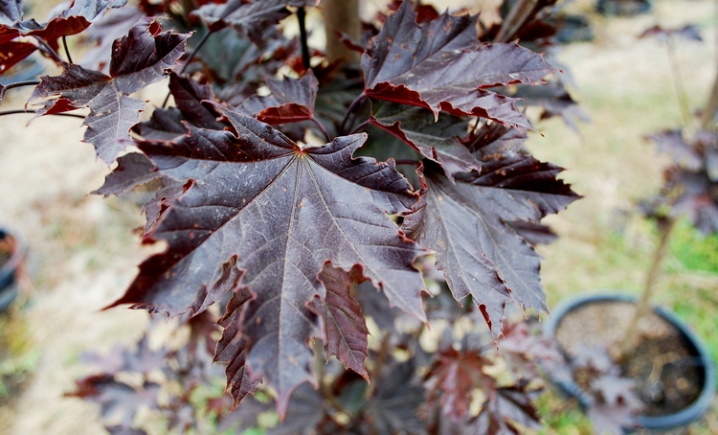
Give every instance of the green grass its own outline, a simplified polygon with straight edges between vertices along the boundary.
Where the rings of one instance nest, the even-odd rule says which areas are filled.
[[[704,235],[693,228],[685,221],[681,221],[675,230],[673,235],[671,247],[671,252],[685,269],[691,271],[699,271],[718,274],[718,234],[708,235]]]

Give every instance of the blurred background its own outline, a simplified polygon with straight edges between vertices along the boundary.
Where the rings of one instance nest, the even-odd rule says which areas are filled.
[[[74,380],[93,371],[80,360],[83,351],[109,351],[117,342],[134,343],[147,322],[147,313],[120,308],[100,310],[119,297],[136,273],[136,266],[152,251],[140,245],[135,229],[144,223],[139,208],[130,202],[88,194],[101,185],[109,168],[96,160],[91,146],[81,142],[83,131],[80,118],[47,117],[31,120],[31,115],[0,116],[0,226],[14,231],[27,247],[27,261],[19,276],[19,296],[6,313],[0,315],[0,434],[102,434],[95,406],[63,395],[74,388]],[[667,162],[643,136],[660,130],[685,127],[686,118],[706,104],[718,66],[717,26],[718,0],[653,0],[651,11],[626,18],[597,14],[595,0],[565,1],[565,12],[582,16],[590,23],[591,40],[566,43],[556,47],[556,57],[566,68],[572,94],[590,122],[577,121],[575,130],[557,117],[538,123],[528,145],[537,157],[567,168],[563,176],[584,198],[548,222],[559,235],[557,242],[539,249],[543,257],[542,275],[550,307],[572,294],[601,289],[615,289],[633,294],[640,292],[657,238],[657,228],[638,213],[635,202],[658,191]],[[656,300],[674,310],[707,344],[714,360],[718,362],[718,236],[706,237],[680,222],[665,262]],[[590,433],[590,426],[574,405],[550,392],[540,400],[546,427],[542,433],[575,434]],[[639,38],[643,31],[654,25],[670,28],[695,24],[703,42],[677,38],[669,42],[654,38]],[[711,412],[685,433],[718,434],[718,401]],[[1,110],[21,108],[29,95],[21,89],[6,93]],[[27,1],[31,16],[42,20],[59,1]],[[165,94],[149,91],[141,96],[159,104]],[[467,1],[435,2],[440,10],[450,3],[465,5]],[[81,41],[70,37],[72,50],[81,50]],[[476,2],[476,9],[490,7],[495,1]],[[366,7],[377,7],[384,2],[368,0]]]

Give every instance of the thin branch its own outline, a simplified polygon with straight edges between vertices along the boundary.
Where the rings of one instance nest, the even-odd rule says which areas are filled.
[[[395,164],[398,165],[405,165],[417,167],[419,166],[420,162],[415,160],[399,159],[400,160],[395,160]]]
[[[369,125],[370,125],[370,120],[365,120],[354,128],[352,130],[349,134],[353,134],[356,133],[365,127]]]
[[[5,86],[6,91],[10,89],[22,87],[27,86],[36,86],[40,84],[40,80],[29,80],[27,81],[23,81],[15,82]]]
[[[635,349],[639,335],[638,326],[640,319],[644,317],[650,310],[650,301],[656,287],[656,282],[660,274],[662,264],[668,250],[670,239],[677,220],[669,217],[667,222],[660,227],[661,231],[661,235],[659,243],[654,253],[643,291],[639,300],[636,305],[635,312],[631,319],[629,327],[625,331],[625,336],[622,341],[618,343],[613,356],[618,361],[623,361],[632,354]]]
[[[183,74],[186,70],[188,66],[195,56],[206,42],[210,35],[215,32],[207,28],[207,31],[202,37],[198,43],[193,49],[188,56],[178,74]],[[171,94],[169,91],[165,98],[161,107],[164,108],[167,106]]]
[[[310,54],[308,44],[308,37],[306,27],[306,12],[304,7],[299,7],[297,11],[297,15],[299,27],[301,47],[302,57],[303,61],[303,65],[305,69],[310,69]]]
[[[341,123],[338,132],[340,135],[344,130],[344,129],[352,112],[356,110],[358,105],[364,101],[367,96],[363,93],[356,97],[349,106]]]
[[[313,116],[310,119],[318,128],[323,134],[325,139],[328,142],[326,143],[331,142],[331,138],[328,132],[323,124],[317,119]]]
[[[67,42],[66,37],[66,35],[63,35],[62,38],[63,45],[65,54],[66,54],[67,59],[68,63],[73,63],[73,61],[69,51]]]
[[[672,80],[674,85],[682,115],[684,127],[688,127],[690,124],[690,110],[686,92],[681,79],[681,75],[680,66],[677,60],[673,38],[669,36],[667,40],[667,50],[669,62],[671,69]]]
[[[50,55],[56,63],[66,63],[55,50],[50,46],[49,46],[45,40],[41,38],[36,36],[35,39],[39,44],[39,48],[43,51]]]
[[[716,111],[718,111],[718,71],[717,69],[713,85],[709,96],[703,111],[701,119],[701,128],[706,129],[710,128],[713,121],[715,119]]]
[[[10,115],[15,114],[35,114],[38,112],[34,110],[21,110],[19,109],[17,110],[0,111],[0,116]],[[83,119],[87,117],[79,114],[70,113],[52,113],[48,115],[60,116],[73,117]]]

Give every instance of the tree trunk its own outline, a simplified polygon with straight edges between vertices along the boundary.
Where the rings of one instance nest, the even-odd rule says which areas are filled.
[[[325,31],[326,35],[326,49],[327,57],[330,62],[343,58],[346,62],[359,62],[359,54],[353,50],[349,50],[342,42],[337,32],[344,33],[354,40],[358,41],[361,35],[360,31],[359,0],[323,0],[320,5],[323,7]]]

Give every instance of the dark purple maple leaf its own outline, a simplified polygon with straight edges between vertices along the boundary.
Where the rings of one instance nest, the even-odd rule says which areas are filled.
[[[282,413],[286,408],[288,397],[298,384],[312,379],[308,369],[313,357],[306,343],[313,336],[321,337],[315,316],[307,307],[315,297],[326,299],[326,288],[318,276],[328,260],[334,267],[346,270],[359,265],[362,275],[383,291],[392,304],[424,321],[420,293],[424,290],[421,275],[411,264],[422,251],[402,234],[387,214],[406,213],[415,200],[407,181],[391,165],[366,158],[352,158],[352,153],[365,141],[366,135],[343,136],[324,146],[303,149],[266,124],[219,107],[231,125],[230,131],[189,128],[191,133],[172,142],[140,141],[139,146],[156,166],[159,173],[184,184],[184,193],[163,203],[163,211],[145,241],[167,240],[169,251],[146,260],[140,267],[140,273],[123,297],[113,305],[126,304],[174,314],[201,312],[228,291],[236,291],[224,321],[225,332],[216,353],[232,365],[242,355],[254,376],[263,375],[278,392],[277,404]],[[228,373],[231,388],[240,384]]]
[[[386,363],[379,378],[372,379],[377,385],[373,395],[367,402],[364,410],[366,426],[359,428],[358,433],[367,434],[424,433],[425,429],[424,423],[419,417],[419,409],[424,400],[421,387],[416,372],[417,367],[412,359],[402,362],[391,359]]]
[[[658,217],[662,216],[661,206],[669,205],[669,214],[674,218],[685,215],[694,227],[705,234],[718,233],[718,134],[710,131],[697,131],[692,139],[684,139],[681,131],[665,131],[648,137],[658,146],[659,150],[668,153],[674,163],[664,171],[664,184],[658,196],[646,202],[648,213]]]
[[[500,334],[505,304],[512,302],[523,308],[546,309],[539,273],[540,257],[509,223],[517,221],[537,222],[546,214],[559,212],[578,197],[568,186],[555,177],[562,169],[549,163],[539,162],[520,148],[526,134],[494,123],[483,127],[476,133],[477,141],[472,150],[474,157],[482,163],[480,173],[458,173],[453,183],[436,164],[427,161],[421,171],[424,182],[421,200],[403,223],[407,233],[421,245],[435,252],[438,267],[443,270],[448,285],[458,301],[471,294],[495,336]]]
[[[494,434],[516,434],[523,433],[528,429],[536,429],[540,428],[541,417],[533,404],[534,395],[523,386],[502,387],[490,393],[486,399],[476,420],[471,423],[466,429],[471,433]]]
[[[93,22],[83,35],[88,41],[88,45],[94,45],[82,58],[80,64],[87,68],[99,70],[105,73],[109,72],[109,66],[112,54],[112,45],[115,40],[122,37],[127,34],[132,27],[136,24],[138,20],[145,18],[146,16],[139,8],[132,6],[115,9],[111,9]]]
[[[83,140],[94,145],[99,158],[110,164],[126,146],[126,142],[130,140],[129,132],[132,127],[139,122],[139,113],[144,107],[145,102],[129,97],[129,95],[163,78],[168,70],[173,67],[184,51],[187,36],[168,32],[161,32],[161,27],[155,20],[147,19],[135,25],[127,36],[115,42],[109,76],[97,71],[88,70],[74,64],[62,63],[64,71],[60,76],[53,77],[45,76],[32,94],[31,101],[44,100],[44,106],[37,112],[41,115],[62,112],[88,106],[91,112],[83,123],[88,126]]]
[[[76,381],[76,391],[65,395],[93,401],[100,405],[103,419],[114,420],[119,419],[121,427],[129,428],[136,414],[144,407],[154,409],[158,407],[157,396],[160,390],[160,385],[156,383],[147,381],[138,389],[124,382],[117,380],[113,375],[101,374],[99,375],[92,375]]]
[[[210,30],[215,31],[230,26],[246,34],[258,45],[263,46],[266,42],[262,36],[265,30],[291,14],[287,6],[299,7],[316,5],[317,0],[230,0],[223,4],[206,4],[192,14],[199,17],[206,23]]]
[[[515,44],[479,44],[476,31],[476,17],[463,16],[454,17],[446,13],[426,24],[417,24],[416,15],[411,8],[410,2],[404,2],[397,12],[388,17],[378,35],[371,40],[361,60],[366,82],[364,93],[373,98],[429,108],[437,117],[440,110],[459,115],[471,115],[494,120],[509,125],[528,127],[527,121],[513,106],[513,100],[486,90],[493,87],[519,83],[537,84],[553,70],[541,60],[541,56]]]
[[[360,305],[351,294],[352,284],[363,281],[360,268],[355,267],[349,272],[325,264],[319,278],[326,288],[326,297],[322,300],[318,298],[313,302],[313,309],[322,320],[326,339],[324,347],[327,356],[335,356],[348,368],[367,379],[369,375],[364,366],[364,362],[368,355],[368,343],[367,339],[368,331],[365,320],[362,314]]]

